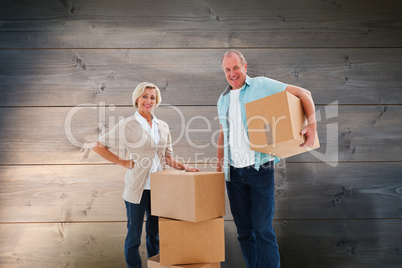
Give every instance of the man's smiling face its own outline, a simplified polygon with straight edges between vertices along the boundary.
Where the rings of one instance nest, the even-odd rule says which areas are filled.
[[[247,73],[247,64],[242,64],[240,59],[238,55],[234,53],[229,53],[231,54],[226,55],[222,62],[222,64],[225,74],[227,80],[230,85],[231,85],[233,89],[237,89],[241,88],[244,84],[246,79]]]

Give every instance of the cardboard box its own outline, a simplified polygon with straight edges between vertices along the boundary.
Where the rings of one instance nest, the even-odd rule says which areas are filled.
[[[169,218],[193,222],[198,222],[215,218],[225,215],[225,184],[224,173],[220,172],[184,172],[177,170],[165,170],[159,172],[151,173],[151,211],[152,215]]]
[[[269,154],[284,158],[303,153],[320,147],[318,137],[316,134],[316,140],[313,146],[307,149],[303,147],[299,147],[305,140],[305,136],[299,133],[307,124],[307,120],[300,99],[287,91],[283,91],[245,104],[250,144],[252,150]]]
[[[206,263],[223,262],[225,259],[224,223],[223,216],[218,218],[195,223],[186,221],[175,220],[164,218],[159,218],[159,233],[160,255],[160,265],[166,265],[193,264],[200,263]]]
[[[148,263],[148,268],[219,268],[221,267],[219,262],[215,263],[211,263],[191,264],[179,265],[169,266],[161,265],[160,262],[160,255],[156,255],[148,259],[147,265]]]

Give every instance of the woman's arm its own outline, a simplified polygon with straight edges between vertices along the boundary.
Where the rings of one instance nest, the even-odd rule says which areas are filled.
[[[167,164],[168,165],[173,168],[180,170],[184,170],[190,172],[196,172],[200,171],[199,169],[189,166],[183,164],[175,160],[174,160],[172,156],[165,156],[165,160]]]
[[[95,152],[105,159],[113,163],[114,163],[118,164],[126,168],[130,169],[134,167],[134,164],[133,160],[126,160],[122,159],[113,153],[102,144],[103,143],[98,142],[94,145],[93,150]]]

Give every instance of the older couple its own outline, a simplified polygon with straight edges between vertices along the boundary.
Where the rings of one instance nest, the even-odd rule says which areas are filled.
[[[250,150],[245,113],[245,103],[263,97],[285,90],[300,98],[309,123],[301,132],[307,136],[304,146],[312,146],[315,140],[316,126],[314,114],[314,104],[310,92],[301,88],[263,77],[250,78],[247,74],[247,63],[243,55],[238,50],[228,50],[222,58],[222,67],[229,85],[220,97],[217,104],[221,127],[218,143],[218,162],[217,171],[225,173],[226,185],[231,209],[238,232],[238,238],[245,262],[249,268],[264,267],[280,267],[279,253],[272,222],[274,214],[274,164],[277,159],[273,156]],[[100,137],[93,150],[107,160],[127,168],[123,196],[126,205],[128,230],[125,242],[125,259],[128,267],[141,268],[141,261],[139,251],[144,216],[146,213],[146,245],[148,258],[159,253],[158,218],[150,214],[150,173],[163,170],[167,165],[176,169],[197,173],[198,169],[178,162],[173,157],[170,131],[167,123],[154,117],[153,111],[161,102],[161,96],[158,87],[151,83],[140,83],[133,92],[133,104],[137,109],[134,115],[120,121],[112,130]],[[127,159],[122,156],[122,151],[129,153]],[[116,150],[120,153],[111,152]]]

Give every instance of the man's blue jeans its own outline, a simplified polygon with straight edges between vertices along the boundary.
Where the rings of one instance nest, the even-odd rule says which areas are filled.
[[[144,214],[146,213],[146,245],[148,258],[158,254],[159,252],[159,242],[158,219],[156,216],[151,216],[150,197],[150,190],[144,190],[140,204],[135,204],[125,201],[128,221],[127,226],[128,232],[125,241],[125,255],[127,266],[129,268],[141,268],[142,266],[139,250],[141,242],[141,237],[144,218]]]
[[[227,182],[227,190],[231,209],[237,229],[239,243],[246,263],[248,268],[276,268],[280,267],[280,257],[275,232],[272,225],[274,214],[275,201],[274,190],[274,163],[272,161],[260,166],[259,172],[252,166],[241,168],[230,167],[230,182]]]

